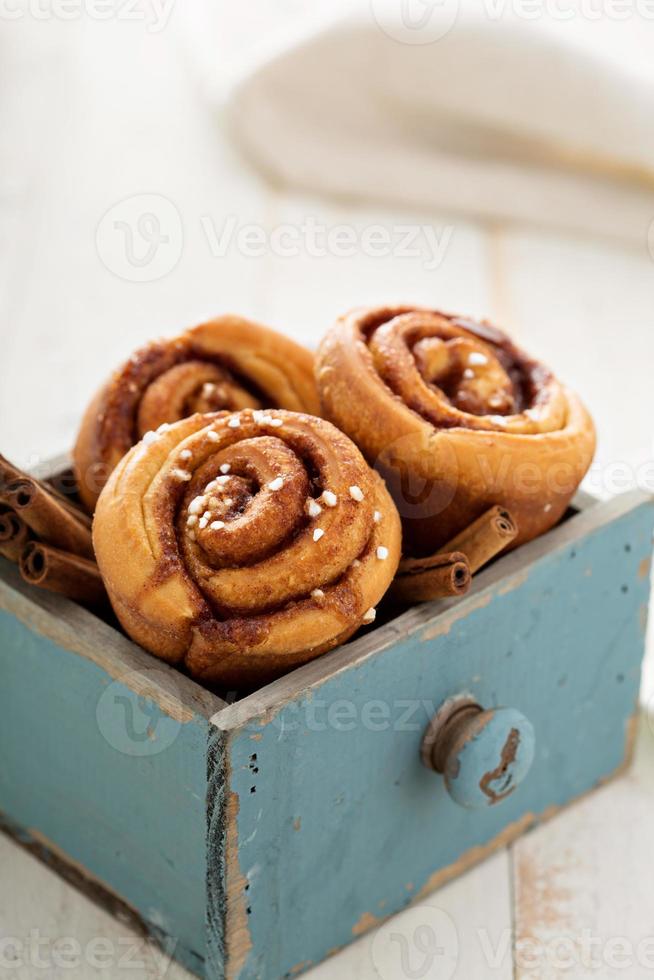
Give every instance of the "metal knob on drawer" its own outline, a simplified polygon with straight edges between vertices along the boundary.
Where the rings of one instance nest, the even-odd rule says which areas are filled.
[[[514,791],[529,772],[534,757],[535,739],[533,727],[527,718],[516,709],[503,707],[485,710],[469,695],[459,695],[444,702],[432,720],[424,736],[421,751],[423,763],[429,768],[443,775],[448,793],[457,804],[469,808],[479,808],[500,803]]]

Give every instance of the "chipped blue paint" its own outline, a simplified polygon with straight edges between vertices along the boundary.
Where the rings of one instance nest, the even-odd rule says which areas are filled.
[[[306,697],[232,735],[229,749],[232,789],[240,798],[238,825],[240,870],[250,884],[246,896],[252,949],[239,977],[263,980],[286,976],[299,964],[316,963],[374,921],[400,909],[433,883],[435,873],[453,864],[467,852],[488,843],[513,821],[535,818],[591,789],[624,763],[626,732],[637,702],[644,639],[641,610],[648,601],[649,581],[638,572],[651,555],[652,506],[646,504],[535,562],[511,592],[500,583],[491,589],[489,600],[452,624],[449,633],[424,640],[427,628],[318,684]],[[538,739],[531,774],[501,806],[469,811],[450,800],[441,777],[427,770],[420,761],[420,744],[427,722],[444,699],[467,690],[485,707],[516,704],[533,723]]]
[[[471,728],[470,734],[459,742],[450,753],[445,765],[444,776],[446,787],[451,798],[461,806],[475,809],[503,803],[521,784],[531,769],[535,752],[535,735],[533,727],[519,710],[503,707],[483,714]]]

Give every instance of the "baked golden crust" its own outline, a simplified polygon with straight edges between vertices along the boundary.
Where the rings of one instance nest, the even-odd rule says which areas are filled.
[[[401,530],[398,513],[380,477],[370,469],[352,442],[328,422],[311,416],[278,410],[196,415],[161,429],[134,447],[116,466],[99,498],[92,533],[98,563],[116,614],[129,635],[149,651],[171,663],[183,664],[202,681],[240,689],[267,681],[343,642],[364,623],[391,583],[400,558]]]
[[[424,309],[404,307],[357,309],[340,318],[322,342],[316,360],[316,373],[323,414],[348,434],[385,479],[402,517],[406,553],[418,556],[433,553],[495,503],[507,507],[520,529],[514,547],[542,533],[559,521],[592,460],[596,441],[592,420],[577,396],[562,386],[546,368],[517,348],[505,334],[490,325]]]
[[[109,474],[124,455],[146,432],[157,429],[161,423],[177,421],[197,412],[274,407],[317,414],[319,405],[313,375],[313,356],[309,351],[271,329],[238,316],[226,315],[192,328],[176,338],[154,342],[138,350],[97,393],[85,412],[73,454],[75,470],[83,502],[91,512]]]

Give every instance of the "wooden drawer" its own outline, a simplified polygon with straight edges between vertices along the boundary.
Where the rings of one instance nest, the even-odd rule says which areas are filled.
[[[6,562],[0,572],[0,724],[4,762],[0,771],[0,807],[8,830],[93,893],[138,920],[185,964],[205,977],[278,978],[297,974],[619,771],[628,759],[644,648],[654,507],[648,497],[631,493],[605,504],[583,500],[578,513],[544,537],[505,557],[478,576],[468,597],[419,606],[250,696],[230,705],[144,652],[103,622],[68,601],[27,590]],[[519,786],[505,765],[492,792],[471,799],[476,809],[454,802],[441,775],[424,766],[420,752],[426,729],[443,702],[463,693],[485,709],[516,708],[534,730],[534,760]],[[451,785],[482,759],[490,738],[477,732],[451,773]]]

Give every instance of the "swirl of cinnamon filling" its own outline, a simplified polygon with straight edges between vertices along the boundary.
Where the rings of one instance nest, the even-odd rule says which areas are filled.
[[[85,413],[74,451],[74,464],[83,502],[92,511],[109,474],[125,453],[149,431],[199,412],[232,411],[244,408],[279,407],[294,411],[318,412],[318,403],[313,376],[313,359],[311,353],[287,338],[266,327],[236,316],[223,316],[191,329],[176,338],[151,343],[135,352],[96,395]]]
[[[353,443],[327,421],[299,413],[245,409],[239,413],[196,415],[159,430],[133,448],[115,468],[97,503],[93,533],[97,560],[115,611],[127,633],[145,648],[171,663],[182,664],[195,676],[209,683],[242,688],[266,681],[333,648],[374,618],[374,609],[393,579],[400,558],[400,519],[381,478],[369,468]]]
[[[418,556],[433,552],[496,503],[510,510],[520,527],[516,545],[545,531],[560,519],[593,458],[595,439],[593,422],[577,396],[561,385],[548,369],[519,349],[504,333],[487,323],[412,307],[357,309],[339,319],[323,341],[315,363],[323,414],[348,434],[387,481],[401,515],[407,552]]]

